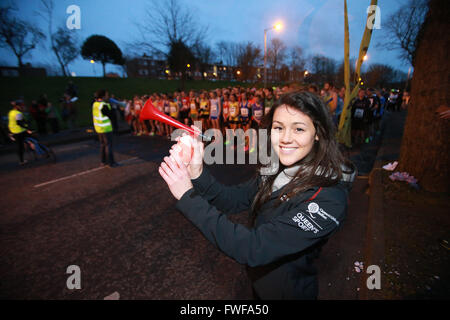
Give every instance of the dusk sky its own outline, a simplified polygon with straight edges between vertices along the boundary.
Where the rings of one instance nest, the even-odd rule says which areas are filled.
[[[288,47],[301,46],[307,56],[317,53],[342,61],[344,52],[344,0],[281,0],[277,1],[257,0],[179,0],[182,4],[187,6],[198,19],[198,23],[209,27],[208,37],[204,40],[212,46],[221,41],[245,42],[250,41],[263,48],[264,30],[280,20],[284,26],[283,30],[279,32],[272,30],[268,32],[268,43],[275,37],[281,39]],[[71,31],[77,33],[81,45],[86,38],[94,34],[104,35],[117,43],[124,54],[130,53],[130,41],[139,40],[137,29],[133,22],[145,20],[145,8],[150,6],[150,1],[142,0],[57,0],[55,4],[53,21],[55,30],[57,25],[64,25],[69,16],[66,12],[67,6],[76,5],[81,8],[81,29]],[[386,29],[382,26],[388,16],[404,4],[408,0],[379,0],[378,5],[381,12],[381,29],[374,29],[371,45],[368,52],[369,60],[364,63],[366,67],[372,63],[384,63],[407,73],[409,66],[398,59],[398,52],[386,50],[379,46],[386,37]],[[348,0],[350,39],[350,57],[357,57],[367,15],[366,11],[370,0]],[[2,6],[14,3],[23,19],[35,24],[46,33],[48,27],[41,17],[36,14],[40,7],[40,0],[2,0]],[[79,57],[68,68],[78,76],[102,76],[101,65],[92,63]],[[45,64],[56,64],[56,59],[49,49],[48,40],[24,59],[25,62],[30,62],[34,65]],[[0,65],[17,65],[17,60],[10,49],[1,48]],[[122,75],[123,71],[114,65],[107,65],[106,72],[116,72]]]

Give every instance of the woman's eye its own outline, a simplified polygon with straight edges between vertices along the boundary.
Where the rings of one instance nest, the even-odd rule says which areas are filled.
[[[276,130],[282,130],[282,127],[274,127],[271,129]]]
[[[301,128],[296,128],[297,133],[298,132],[300,132],[305,131]]]

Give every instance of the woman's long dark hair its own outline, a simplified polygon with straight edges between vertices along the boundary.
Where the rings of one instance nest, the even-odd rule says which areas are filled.
[[[281,196],[284,195],[291,198],[298,194],[314,187],[325,187],[335,185],[342,179],[343,173],[342,165],[353,167],[343,156],[339,149],[335,136],[336,130],[330,113],[328,109],[318,96],[311,92],[294,92],[285,94],[276,101],[270,111],[263,119],[261,128],[267,129],[269,145],[271,145],[271,130],[274,114],[277,109],[282,106],[288,106],[297,110],[308,116],[312,120],[318,137],[318,141],[315,140],[314,145],[309,154],[292,166],[300,165],[299,169],[291,181],[282,188]],[[268,175],[263,180],[253,202],[252,209],[254,218],[263,204],[268,201],[272,193],[272,185],[279,172],[287,168],[280,163],[278,172],[272,175]],[[281,202],[280,197],[275,205],[278,206]]]

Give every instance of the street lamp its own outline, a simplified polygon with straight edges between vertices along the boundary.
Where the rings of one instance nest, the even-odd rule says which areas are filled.
[[[364,56],[362,60],[364,61],[367,61],[369,58],[367,54],[365,55]],[[355,69],[356,71],[358,61],[357,59],[355,62]]]
[[[95,62],[92,58],[90,61],[91,65],[92,64],[94,76],[96,76],[95,63]]]
[[[267,48],[267,31],[272,30],[270,29],[280,30],[284,27],[283,26],[281,23],[277,23],[270,28],[264,29],[264,87],[268,86],[267,85],[267,71],[266,67],[267,53],[266,54]]]

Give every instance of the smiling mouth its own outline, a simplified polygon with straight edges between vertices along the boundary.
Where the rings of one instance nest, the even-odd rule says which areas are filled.
[[[297,147],[286,147],[280,146],[280,149],[281,153],[285,154],[289,154],[293,152],[299,148]]]

